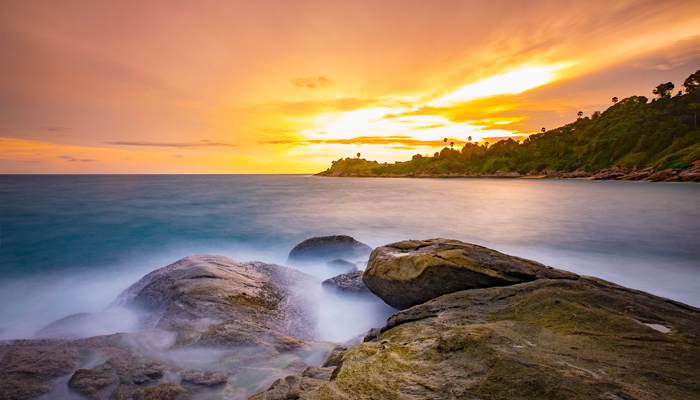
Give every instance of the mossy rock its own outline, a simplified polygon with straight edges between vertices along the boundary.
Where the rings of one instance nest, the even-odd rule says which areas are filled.
[[[327,384],[299,395],[300,399],[647,399],[697,399],[700,391],[697,373],[700,369],[700,310],[686,305],[591,278],[574,279],[544,279],[503,287],[467,290],[446,295],[395,314],[374,338],[346,351]]]

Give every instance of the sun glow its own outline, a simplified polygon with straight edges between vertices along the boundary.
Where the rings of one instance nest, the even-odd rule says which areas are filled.
[[[385,148],[420,149],[424,150],[444,145],[443,138],[448,137],[450,141],[463,142],[470,136],[476,143],[486,137],[513,135],[517,133],[503,126],[520,121],[525,117],[512,116],[508,117],[496,117],[478,120],[456,121],[449,115],[451,107],[474,100],[498,95],[520,93],[550,83],[557,79],[557,73],[564,65],[556,65],[524,67],[504,74],[496,75],[462,87],[440,98],[424,103],[406,100],[410,106],[402,107],[373,107],[341,112],[326,113],[312,117],[314,128],[303,130],[302,135],[313,145],[321,144],[381,145]],[[502,127],[495,129],[496,124]]]
[[[457,90],[437,99],[428,102],[427,105],[435,107],[442,107],[479,98],[507,94],[517,94],[553,82],[556,78],[555,72],[563,68],[565,65],[551,65],[545,66],[524,67],[504,74],[493,76],[475,83],[464,86]]]

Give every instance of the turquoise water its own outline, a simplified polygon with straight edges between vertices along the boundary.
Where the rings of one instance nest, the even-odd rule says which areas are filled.
[[[259,260],[284,264],[290,248],[307,237],[344,233],[373,246],[411,238],[448,237],[482,245],[580,273],[594,275],[700,307],[700,185],[689,184],[570,180],[325,178],[302,175],[145,175],[0,176],[0,338],[28,335],[41,324],[74,312],[97,310],[110,303],[118,293],[146,273],[188,255],[203,253],[222,254],[241,261]]]

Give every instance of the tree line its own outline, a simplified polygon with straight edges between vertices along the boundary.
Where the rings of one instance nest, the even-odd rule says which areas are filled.
[[[357,159],[346,158],[334,162],[329,172],[342,168],[346,171],[365,174],[450,173],[494,173],[498,171],[525,173],[542,171],[547,169],[565,172],[580,170],[594,172],[614,166],[642,169],[686,168],[700,160],[700,130],[698,126],[698,110],[700,106],[700,70],[687,77],[683,84],[684,90],[674,93],[675,86],[671,82],[659,84],[653,91],[655,98],[650,101],[646,96],[633,96],[620,100],[616,97],[612,98],[612,106],[603,112],[596,111],[589,117],[578,111],[575,122],[550,130],[542,128],[541,132],[531,135],[520,143],[510,139],[500,141],[492,145],[473,143],[471,139],[460,149],[454,149],[454,141],[447,147],[447,138],[442,139],[446,146],[431,157],[416,154],[410,161],[387,164]]]

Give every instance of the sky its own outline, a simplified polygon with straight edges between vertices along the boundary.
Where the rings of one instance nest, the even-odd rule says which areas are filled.
[[[588,115],[611,106],[611,97],[652,96],[654,86],[671,80],[681,90],[683,79],[700,68],[700,0],[634,0],[570,2],[561,0],[457,1],[440,0],[268,1],[68,1],[0,0],[0,174],[103,173],[185,174],[192,173],[314,173],[327,169],[333,160],[355,156],[385,162],[410,159],[413,154],[432,154],[443,147],[445,137],[459,149],[468,141],[492,143],[506,137],[520,138],[574,121],[579,110]]]

